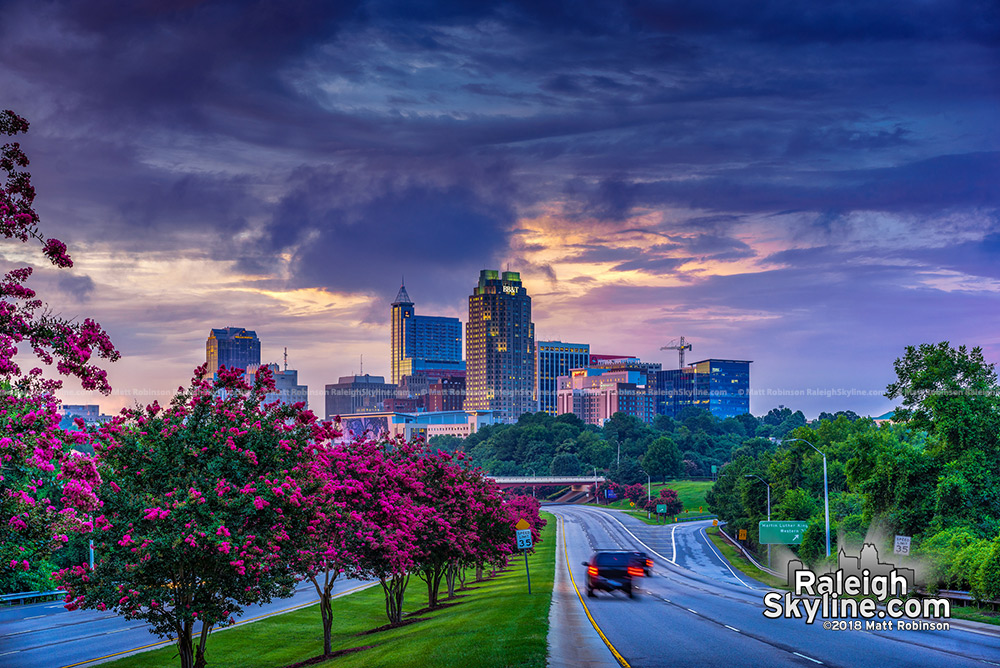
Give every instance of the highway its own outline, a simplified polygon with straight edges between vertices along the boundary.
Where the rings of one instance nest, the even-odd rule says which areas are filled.
[[[58,668],[94,665],[98,660],[152,646],[164,646],[169,642],[152,635],[144,622],[126,620],[112,613],[89,610],[67,611],[59,600],[29,605],[0,608],[0,668]],[[313,585],[307,581],[299,584],[293,596],[264,605],[247,607],[243,615],[237,619],[237,625],[283,611],[314,604],[319,601]],[[344,593],[371,583],[346,579],[335,582],[335,595]],[[318,611],[316,621],[318,629],[321,624]]]
[[[583,506],[545,506],[545,510],[558,515],[561,531],[559,540],[574,581],[595,623],[622,659],[618,662],[632,667],[737,666],[814,666],[899,668],[922,667],[928,668],[1000,665],[1000,631],[956,627],[943,631],[902,631],[884,632],[824,630],[821,619],[809,626],[803,619],[769,619],[762,616],[767,586],[731,568],[710,543],[703,530],[711,521],[652,527],[626,514]],[[585,596],[586,570],[583,565],[595,549],[624,549],[651,551],[655,563],[654,576],[641,580],[641,594],[633,601],[620,594],[597,593],[597,599]]]

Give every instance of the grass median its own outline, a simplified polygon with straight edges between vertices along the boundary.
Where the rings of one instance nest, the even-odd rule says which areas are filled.
[[[720,534],[717,527],[706,527],[706,533],[712,542],[732,566],[744,574],[776,589],[789,589],[784,580],[759,569],[747,559]]]
[[[334,600],[333,652],[347,652],[335,658],[313,664],[322,667],[369,667],[416,668],[425,666],[487,668],[498,666],[545,667],[547,651],[548,615],[555,567],[556,521],[552,514],[542,513],[547,522],[535,554],[529,557],[532,593],[527,593],[524,557],[514,559],[507,570],[480,584],[467,580],[468,589],[446,607],[416,615],[421,621],[382,631],[367,633],[386,624],[384,600],[380,586]],[[322,631],[317,605],[269,618],[211,635],[206,654],[209,665],[236,668],[282,668],[317,657],[322,651]],[[157,668],[179,665],[174,645],[104,664],[110,668]],[[413,576],[406,593],[404,614],[418,612],[427,604],[424,582]]]

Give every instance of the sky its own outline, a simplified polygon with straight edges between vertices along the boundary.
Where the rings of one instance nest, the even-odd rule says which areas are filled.
[[[532,300],[537,339],[590,343],[594,353],[630,354],[674,368],[677,352],[658,350],[683,334],[694,347],[687,359],[751,359],[752,412],[759,415],[780,404],[814,416],[843,409],[876,416],[893,406],[882,394],[906,345],[943,341],[982,347],[989,362],[1000,362],[1000,4],[984,0],[908,0],[904,2],[767,0],[505,2],[81,1],[0,1],[0,105],[29,119],[31,131],[18,139],[29,156],[43,232],[66,242],[76,263],[72,270],[49,269],[34,246],[0,243],[0,268],[36,266],[31,284],[61,317],[98,319],[123,355],[108,371],[115,395],[91,396],[69,381],[62,395],[67,403],[99,403],[108,411],[170,395],[205,358],[205,341],[211,327],[244,326],[260,336],[264,361],[281,361],[283,350],[313,392],[354,372],[389,374],[389,307],[403,276],[418,313],[467,318],[467,300],[482,268],[519,270]]]

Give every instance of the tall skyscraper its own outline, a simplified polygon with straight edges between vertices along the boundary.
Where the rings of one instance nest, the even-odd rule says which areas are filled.
[[[463,370],[461,324],[458,318],[416,315],[405,286],[401,286],[391,307],[391,380],[393,384],[401,384],[403,376],[416,374],[426,369],[447,369],[457,371]]]
[[[535,355],[534,328],[531,319],[531,299],[523,286],[518,272],[482,270],[478,282],[469,298],[469,315],[466,327],[466,410],[495,410],[500,422],[515,422],[522,413],[535,411]]]
[[[260,341],[254,331],[236,327],[228,327],[221,329],[212,329],[207,340],[206,351],[207,368],[206,374],[211,375],[216,373],[221,366],[245,370],[252,365],[260,365]]]
[[[569,375],[570,370],[586,367],[591,357],[589,344],[578,344],[555,341],[537,341],[535,361],[537,410],[546,412],[552,415],[557,415],[557,377]]]

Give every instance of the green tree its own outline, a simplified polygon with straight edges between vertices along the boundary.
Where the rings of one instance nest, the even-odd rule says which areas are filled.
[[[992,542],[985,559],[979,567],[973,580],[972,593],[980,600],[1000,600],[1000,535]]]
[[[901,398],[904,406],[895,410],[894,421],[907,422],[911,428],[937,434],[942,454],[953,460],[970,449],[986,449],[996,452],[1000,430],[1000,402],[994,365],[986,362],[979,346],[968,350],[964,345],[954,349],[947,341],[936,344],[922,344],[918,347],[906,346],[904,356],[893,362],[897,380],[887,386],[885,395],[891,399]]]
[[[555,456],[552,460],[550,471],[551,474],[557,476],[563,475],[568,476],[577,476],[582,474],[582,465],[577,455],[570,453],[562,453]]]
[[[659,478],[665,483],[667,476],[675,476],[679,474],[682,462],[681,452],[671,438],[667,436],[661,436],[651,443],[642,460],[642,465],[648,475]]]

